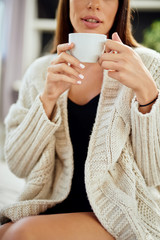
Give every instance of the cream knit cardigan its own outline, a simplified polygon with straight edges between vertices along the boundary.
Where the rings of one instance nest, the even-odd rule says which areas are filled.
[[[124,86],[117,81],[108,77],[107,72],[104,70],[104,78],[95,121],[89,143],[88,154],[85,165],[85,181],[88,198],[95,214],[103,226],[118,240],[160,240],[160,95],[153,106],[151,112],[147,114],[143,114],[138,111],[138,104],[132,90]],[[28,70],[24,76],[23,83],[19,96],[18,102],[12,106],[5,121],[6,127],[6,133],[5,156],[11,171],[19,177],[26,179],[26,184],[22,193],[19,197],[16,203],[1,209],[1,221],[4,222],[8,218],[14,221],[26,216],[39,214],[49,208],[62,201],[68,196],[71,186],[73,171],[73,152],[69,132],[67,113],[67,90],[58,100],[52,121],[47,118],[41,102],[38,95],[43,91],[47,68],[55,55],[50,55],[41,58],[35,61]],[[160,89],[160,55],[154,51],[143,48],[134,49],[141,57],[144,63],[151,73],[159,89]]]

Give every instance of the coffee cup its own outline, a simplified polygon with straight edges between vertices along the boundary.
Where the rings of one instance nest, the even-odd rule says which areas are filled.
[[[75,46],[69,51],[72,56],[76,57],[79,61],[84,62],[92,63],[96,63],[101,55],[103,54],[104,50],[105,43],[107,39],[107,36],[103,34],[87,33],[70,33],[69,36],[69,40],[68,38],[69,43],[74,43]]]

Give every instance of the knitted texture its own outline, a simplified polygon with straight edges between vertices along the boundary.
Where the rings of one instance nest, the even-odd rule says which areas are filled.
[[[104,71],[103,83],[95,121],[89,143],[88,152],[85,167],[85,182],[88,198],[94,212],[102,225],[118,240],[156,240],[160,239],[160,120],[160,93],[149,114],[143,114],[138,111],[138,105],[132,90],[124,86],[114,79],[108,77],[107,71]],[[51,55],[39,59],[33,63],[26,73],[24,77],[22,86],[17,103],[12,106],[5,121],[6,129],[5,157],[12,172],[18,176],[26,179],[26,185],[22,193],[18,198],[16,203],[1,209],[1,221],[3,222],[8,218],[14,221],[26,216],[35,215],[40,213],[62,201],[68,196],[71,186],[74,168],[73,153],[69,132],[67,110],[67,103],[68,91],[61,95],[57,103],[52,121],[48,120],[39,97],[43,89],[46,76],[47,67],[55,56]],[[154,51],[143,48],[134,49],[141,57],[144,63],[152,75],[159,89],[160,89],[160,55]]]

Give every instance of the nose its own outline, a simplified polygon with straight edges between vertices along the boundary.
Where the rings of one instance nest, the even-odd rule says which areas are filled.
[[[88,6],[88,9],[96,10],[100,10],[100,4],[99,0],[90,0],[88,3],[87,8]]]

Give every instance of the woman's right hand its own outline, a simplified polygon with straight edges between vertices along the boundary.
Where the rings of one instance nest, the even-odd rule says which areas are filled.
[[[76,84],[81,84],[81,80],[85,77],[81,74],[81,70],[86,66],[82,65],[79,60],[74,57],[70,55],[66,52],[74,47],[73,43],[70,44],[66,43],[67,44],[62,44],[58,45],[57,50],[58,57],[54,60],[52,61],[50,66],[48,68],[47,76],[45,84],[44,90],[41,96],[41,100],[48,118],[50,118],[54,107],[57,100],[61,94],[71,87],[71,85]]]

